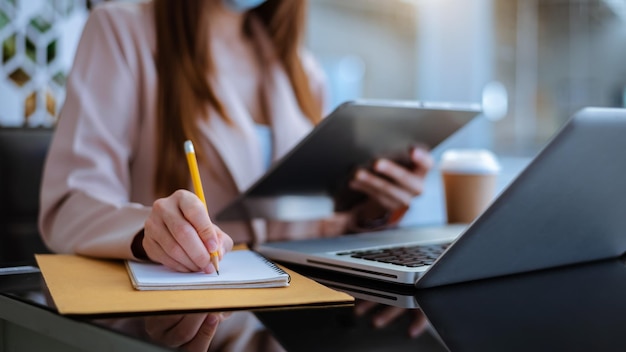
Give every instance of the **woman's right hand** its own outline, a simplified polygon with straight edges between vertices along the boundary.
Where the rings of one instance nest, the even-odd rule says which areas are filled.
[[[163,344],[170,347],[192,352],[197,351],[207,352],[215,334],[219,323],[228,317],[231,313],[198,313],[196,314],[153,316],[149,316],[145,317],[145,326],[147,334],[156,342]]]
[[[143,245],[149,259],[181,272],[199,272],[212,273],[216,271],[211,262],[210,252],[218,252],[220,261],[224,254],[232,249],[234,240],[217,226],[213,224],[203,203],[194,193],[186,190],[178,190],[168,197],[159,199],[154,202],[151,212],[145,223]]]

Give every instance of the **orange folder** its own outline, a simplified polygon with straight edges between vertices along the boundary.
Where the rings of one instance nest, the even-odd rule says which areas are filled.
[[[291,275],[291,281],[289,287],[269,288],[221,289],[160,291],[138,291],[133,288],[123,260],[106,260],[89,258],[75,255],[45,254],[37,254],[36,259],[57,309],[61,314],[82,315],[91,315],[121,313],[196,311],[253,310],[275,308],[345,305],[354,303],[354,298],[345,293],[333,290],[286,268],[281,267]]]

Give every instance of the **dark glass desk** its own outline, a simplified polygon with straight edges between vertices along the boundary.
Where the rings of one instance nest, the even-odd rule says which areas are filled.
[[[616,259],[502,278],[419,291],[416,295],[422,309],[451,351],[626,351],[626,266],[623,260]]]
[[[273,351],[491,351],[624,351],[626,346],[626,266],[619,259],[533,273],[417,291],[402,289],[320,272],[302,272],[314,279],[352,294],[360,300],[381,303],[376,309],[402,308],[407,311],[384,330],[372,328],[372,314],[356,318],[353,307],[345,307],[233,312],[219,324],[214,338],[210,341],[192,327],[207,316],[206,312],[178,314],[93,317],[70,317],[57,314],[46,292],[46,286],[39,274],[0,275],[0,351],[125,351],[152,351],[180,349],[186,350]],[[428,320],[421,335],[414,339],[408,337],[407,328],[423,312]],[[180,342],[195,338],[196,346],[180,346]],[[176,330],[174,321],[186,329]]]
[[[162,350],[223,351],[344,351],[348,350],[369,351],[447,351],[426,323],[424,332],[416,338],[409,338],[408,327],[417,317],[426,322],[420,310],[416,309],[413,291],[403,290],[396,292],[377,285],[371,298],[388,304],[375,306],[373,312],[388,308],[396,302],[404,308],[412,307],[384,329],[375,329],[372,324],[372,312],[357,318],[354,306],[319,308],[302,308],[279,310],[228,312],[229,316],[220,323],[212,340],[200,333],[196,334],[197,327],[207,317],[208,312],[189,312],[177,314],[153,314],[126,316],[64,316],[57,313],[47,291],[44,280],[39,273],[0,276],[0,351],[158,351]],[[358,288],[357,297],[368,297],[365,287],[340,277],[341,285]],[[192,340],[193,346],[180,346],[180,342]],[[327,275],[326,280],[331,284],[334,275]]]

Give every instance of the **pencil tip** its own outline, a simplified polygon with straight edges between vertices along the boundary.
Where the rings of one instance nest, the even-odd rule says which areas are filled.
[[[217,275],[219,276],[220,275],[219,270],[216,270]]]

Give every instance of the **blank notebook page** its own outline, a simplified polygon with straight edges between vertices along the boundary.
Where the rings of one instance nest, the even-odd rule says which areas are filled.
[[[134,287],[139,290],[175,290],[198,289],[243,288],[278,287],[284,287],[289,285],[290,278],[288,274],[275,264],[254,251],[248,250],[238,250],[226,253],[219,263],[220,275],[200,272],[188,273],[177,272],[160,264],[131,261],[126,261],[129,274]]]

